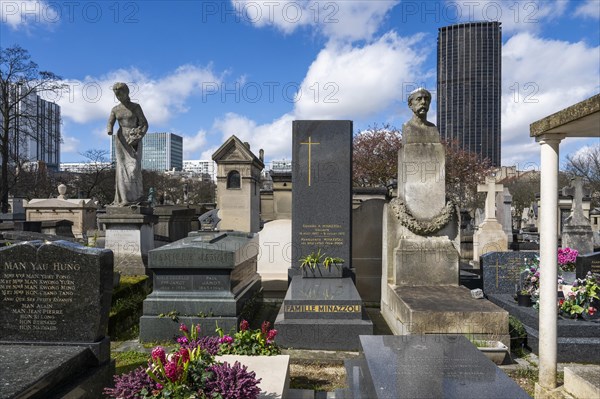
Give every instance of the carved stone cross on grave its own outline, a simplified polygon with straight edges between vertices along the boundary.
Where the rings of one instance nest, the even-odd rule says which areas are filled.
[[[503,185],[499,184],[496,184],[496,179],[493,177],[487,177],[486,180],[486,184],[481,184],[477,186],[477,192],[487,192],[487,195],[485,205],[485,217],[484,222],[497,221],[495,216],[496,200],[496,192],[503,192]]]
[[[583,181],[581,177],[576,177],[572,179],[570,186],[562,188],[562,194],[565,196],[569,196],[573,197],[572,208],[572,214],[569,220],[569,224],[574,226],[577,225],[589,225],[589,220],[585,216],[583,212],[583,206],[582,201],[584,196],[590,196],[590,190],[583,187]]]

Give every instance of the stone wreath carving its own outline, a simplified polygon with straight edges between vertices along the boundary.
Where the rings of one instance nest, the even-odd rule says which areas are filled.
[[[440,213],[431,219],[427,220],[420,220],[415,218],[410,212],[406,205],[398,198],[395,198],[390,201],[392,211],[402,225],[408,228],[412,232],[418,235],[427,235],[435,233],[440,230],[449,223],[455,213],[455,204],[449,200]]]

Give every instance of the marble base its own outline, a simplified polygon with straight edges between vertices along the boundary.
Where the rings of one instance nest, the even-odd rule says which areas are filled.
[[[152,208],[108,207],[106,214],[98,217],[99,223],[104,224],[106,228],[105,243],[105,248],[113,250],[114,256],[114,269],[124,275],[141,275],[148,274],[147,266],[148,260],[148,252],[154,248],[154,236],[153,225],[158,222],[158,217],[152,214]]]
[[[503,252],[508,251],[508,240],[501,224],[495,221],[489,221],[487,222],[483,222],[473,236],[473,260],[478,262],[480,257],[485,254],[491,252]]]

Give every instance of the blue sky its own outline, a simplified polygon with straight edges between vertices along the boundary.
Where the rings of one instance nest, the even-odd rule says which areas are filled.
[[[153,132],[166,130],[184,136],[184,159],[207,159],[232,133],[251,144],[253,151],[263,147],[267,161],[291,157],[291,121],[298,119],[353,119],[355,131],[373,124],[389,123],[399,128],[411,116],[405,100],[411,90],[422,85],[434,92],[436,79],[436,40],[438,28],[456,23],[483,20],[501,20],[503,29],[502,164],[528,168],[539,163],[539,145],[529,138],[529,123],[600,92],[600,0],[540,1],[351,1],[21,1],[0,1],[0,47],[18,44],[28,50],[41,69],[56,72],[70,86],[67,92],[54,99],[61,105],[63,121],[62,162],[77,162],[85,159],[79,154],[89,149],[110,149],[105,125],[110,109],[117,103],[110,88],[116,80],[129,83],[133,100],[141,104]],[[567,139],[561,146],[561,156],[599,143],[600,139]],[[435,100],[428,119],[435,122]]]

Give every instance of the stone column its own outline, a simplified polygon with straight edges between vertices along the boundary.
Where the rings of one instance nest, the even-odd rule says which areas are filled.
[[[558,185],[559,145],[562,137],[557,138],[541,136],[537,139],[541,145],[541,177],[540,186],[541,190],[540,201],[541,202],[539,219],[540,237],[540,263],[541,267],[540,288],[539,334],[539,385],[547,390],[556,388],[557,364],[557,239],[558,218],[557,214],[558,200]]]

